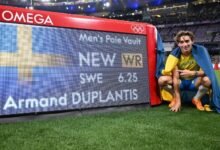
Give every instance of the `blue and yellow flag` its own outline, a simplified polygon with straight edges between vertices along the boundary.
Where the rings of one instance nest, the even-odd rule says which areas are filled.
[[[206,48],[200,45],[194,44],[193,46],[192,53],[193,57],[194,57],[198,64],[205,73],[209,78],[211,80],[212,86],[211,107],[212,106],[219,114],[220,112],[220,91],[218,83],[215,72],[214,71],[210,57]],[[162,74],[169,75],[176,65],[177,64],[180,57],[181,52],[180,48],[177,48],[173,50],[168,58],[167,57],[168,61],[166,63],[165,68],[161,70],[161,68],[157,68],[159,69],[157,70],[162,72]]]

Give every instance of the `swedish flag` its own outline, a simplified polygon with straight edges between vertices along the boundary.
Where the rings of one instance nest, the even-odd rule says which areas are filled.
[[[36,38],[32,40],[32,37],[36,37],[37,32],[32,31],[32,27],[30,26],[18,25],[14,26],[10,26],[2,25],[1,29],[3,34],[0,35],[2,35],[1,40],[0,66],[1,67],[13,67],[17,68],[18,74],[18,80],[23,81],[32,81],[32,69],[36,67],[47,67],[60,66],[64,65],[65,58],[61,55],[53,54],[42,54],[34,52],[34,45],[37,41],[36,42]],[[45,48],[46,46],[48,44],[45,44]]]
[[[64,87],[61,87],[68,83],[63,81],[70,73],[64,74],[69,70],[67,66],[67,60],[70,58],[68,53],[65,40],[61,40],[65,36],[62,30],[55,28],[33,26],[16,24],[0,23],[0,107],[2,108],[5,102],[9,97],[13,97],[15,99],[38,98],[50,96],[57,96],[63,95]],[[4,113],[9,114],[13,114],[16,112],[0,112],[0,114]],[[31,112],[36,110],[18,110],[20,111]]]

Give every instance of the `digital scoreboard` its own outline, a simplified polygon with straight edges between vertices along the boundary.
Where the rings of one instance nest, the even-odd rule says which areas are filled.
[[[155,91],[154,90],[156,82],[154,75],[155,71],[155,27],[151,25],[139,23],[94,18],[41,11],[23,9],[14,7],[0,6],[0,108],[0,116],[9,115],[33,113],[72,110],[91,108],[131,105],[146,103],[153,105],[160,103]]]

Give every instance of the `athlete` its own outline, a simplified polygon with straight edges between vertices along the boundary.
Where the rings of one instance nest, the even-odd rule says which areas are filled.
[[[173,86],[173,94],[172,99],[169,105],[171,111],[176,112],[180,111],[181,106],[181,102],[180,91],[183,90],[197,91],[196,95],[193,97],[192,102],[196,107],[199,111],[204,111],[205,109],[201,102],[201,98],[207,93],[211,85],[211,80],[206,75],[202,68],[200,68],[200,67],[193,55],[192,51],[197,51],[193,49],[200,45],[194,45],[194,35],[192,32],[188,31],[179,31],[176,35],[174,39],[178,47],[178,48],[174,50],[171,53],[168,57],[165,65],[165,69],[161,71],[163,75],[159,77],[158,82],[161,89],[165,88],[169,89]]]

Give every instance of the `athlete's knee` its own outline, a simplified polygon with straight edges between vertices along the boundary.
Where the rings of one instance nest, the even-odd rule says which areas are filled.
[[[159,85],[161,85],[172,84],[172,80],[171,77],[167,76],[161,76],[158,80]]]
[[[211,84],[211,80],[206,76],[202,78],[202,85],[207,86],[205,87],[209,87]]]

